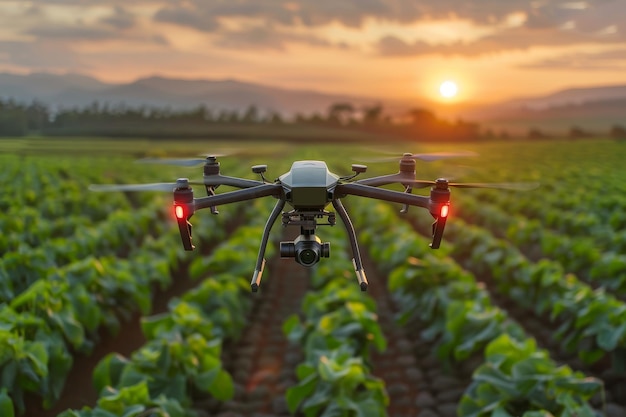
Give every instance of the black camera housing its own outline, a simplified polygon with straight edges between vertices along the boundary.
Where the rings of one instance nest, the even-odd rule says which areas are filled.
[[[312,234],[308,235],[301,234],[292,242],[280,242],[280,256],[283,258],[295,258],[296,262],[306,267],[310,267],[318,263],[322,257],[327,258],[330,256],[330,243],[327,242],[323,243],[321,241],[317,236]]]

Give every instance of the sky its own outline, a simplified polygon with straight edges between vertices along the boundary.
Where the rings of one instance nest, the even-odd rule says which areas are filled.
[[[425,1],[397,0],[63,0],[16,1],[0,0],[0,71],[17,73],[44,72],[87,74],[108,82],[128,82],[138,78],[156,75],[190,79],[235,79],[275,86],[379,98],[435,100],[441,102],[494,102],[514,98],[546,94],[570,87],[626,84],[626,0],[447,0]],[[459,93],[453,98],[442,98],[438,86],[446,80],[455,80]]]

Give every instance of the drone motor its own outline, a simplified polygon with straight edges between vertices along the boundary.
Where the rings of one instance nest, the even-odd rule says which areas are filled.
[[[185,178],[180,178],[177,182],[174,191],[174,212],[179,229],[184,249],[191,252],[195,247],[192,243],[192,226],[189,220],[194,213],[193,204],[194,198],[193,191],[189,186],[189,181]]]

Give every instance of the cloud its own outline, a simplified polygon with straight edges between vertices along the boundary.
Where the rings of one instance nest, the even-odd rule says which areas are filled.
[[[167,44],[166,37],[175,35],[175,29],[164,24],[197,30],[207,46],[232,50],[249,49],[287,51],[290,44],[312,45],[322,48],[347,48],[347,42],[363,51],[373,46],[379,57],[436,55],[473,57],[527,49],[535,46],[550,47],[588,43],[618,44],[626,42],[626,23],[621,22],[626,14],[626,0],[441,0],[426,2],[399,0],[211,0],[111,0],[89,3],[82,0],[31,0],[26,6],[14,7],[10,18],[2,15],[3,4],[0,0],[0,28],[13,27],[14,36],[6,39],[14,40],[25,34],[38,41],[75,42],[100,42],[110,40],[120,40],[163,45]],[[469,36],[461,29],[454,43],[437,43],[437,39],[411,38],[417,22],[444,24],[449,19],[461,20],[469,27],[477,28],[482,37]],[[372,28],[371,20],[383,23],[379,27],[398,26],[395,32],[371,32],[359,39],[359,28]],[[351,28],[339,34],[323,32],[330,23]],[[510,16],[515,16],[519,19],[513,24]],[[447,32],[456,35],[452,26]]]
[[[421,41],[409,43],[392,36],[388,36],[381,39],[378,45],[378,51],[381,55],[390,56],[411,56],[428,55],[461,56],[475,57],[480,55],[495,54],[510,51],[525,50],[534,46],[557,46],[570,45],[574,43],[583,43],[589,41],[589,37],[576,33],[557,33],[550,29],[537,29],[529,30],[525,28],[514,28],[500,31],[494,34],[483,37],[471,42],[458,41],[453,43],[443,44],[432,44]]]
[[[608,17],[604,10],[624,11],[623,0],[443,0],[425,2],[398,0],[213,0],[191,0],[187,1],[175,0],[109,0],[91,5],[83,0],[32,0],[28,3],[34,7],[39,6],[60,5],[79,8],[100,7],[104,4],[113,7],[123,7],[127,8],[147,5],[156,9],[154,20],[161,22],[167,22],[204,31],[213,30],[220,18],[259,18],[270,24],[318,26],[336,22],[352,27],[360,27],[366,19],[371,19],[390,22],[409,23],[426,20],[455,18],[468,20],[483,25],[491,25],[503,22],[513,13],[524,13],[529,17],[528,24],[537,27],[556,27],[571,15],[599,15],[601,20],[609,18],[615,21],[624,14],[611,13]]]
[[[299,33],[292,33],[288,31],[278,29],[272,25],[266,24],[260,25],[252,25],[240,30],[221,31],[214,44],[225,48],[248,49],[259,49],[284,50],[291,44],[295,43],[321,47],[331,47],[346,48],[347,46],[342,43],[333,43],[314,35]]]
[[[154,17],[155,21],[160,22],[169,23],[206,32],[211,32],[220,26],[213,16],[196,9],[189,7],[167,7],[159,10]]]
[[[220,18],[258,18],[270,23],[285,25],[303,25],[311,27],[337,22],[350,27],[360,27],[366,19],[406,23],[412,23],[420,20],[457,18],[470,20],[482,24],[491,24],[505,20],[511,14],[517,12],[531,12],[537,9],[536,2],[528,0],[439,0],[435,2],[413,2],[401,0],[266,0],[261,2],[257,0],[216,0],[208,2],[187,2],[183,4],[178,1],[165,2],[155,17],[161,22],[165,16],[169,22],[200,29],[204,27],[200,22],[207,24]],[[542,4],[560,4],[558,0],[544,0]]]
[[[292,38],[297,42],[307,42],[301,34],[302,28],[317,28],[334,22],[352,28],[362,27],[367,19],[409,25],[417,22],[438,20],[444,22],[450,18],[466,20],[479,27],[492,27],[494,34],[470,43],[435,45],[419,41],[412,42],[391,36],[382,36],[376,47],[382,56],[432,54],[473,56],[504,51],[525,49],[534,46],[552,46],[575,42],[594,42],[605,41],[595,36],[601,31],[617,33],[618,37],[626,41],[626,27],[618,16],[626,16],[626,2],[622,0],[589,0],[585,1],[555,0],[441,0],[434,2],[411,2],[403,0],[268,0],[261,2],[254,0],[224,0],[185,2],[171,0],[161,2],[161,8],[153,15],[156,22],[165,22],[218,35],[216,45],[232,48],[246,48],[252,46],[261,46],[272,49],[283,49],[287,39],[286,30],[293,28]],[[261,21],[264,25],[235,29],[221,24],[224,19]],[[324,42],[320,37],[311,35],[308,41],[323,46]],[[522,20],[515,28],[510,21],[512,15],[521,16]],[[325,42],[328,47],[336,46],[331,42]],[[280,33],[273,33],[278,28],[282,29]]]
[[[79,56],[70,49],[62,45],[43,42],[28,42],[6,41],[0,41],[0,61],[11,65],[24,67],[36,70],[44,70],[48,71],[59,70],[66,70],[70,68],[74,71],[80,71],[89,69],[81,60]]]
[[[136,25],[136,17],[131,13],[127,11],[124,7],[120,6],[116,6],[114,9],[112,14],[99,20],[104,24],[120,30],[129,29]]]
[[[51,25],[35,27],[28,30],[24,33],[40,38],[43,38],[49,40],[53,39],[60,40],[82,40],[97,41],[117,38],[119,35],[114,31],[110,29],[98,27],[92,27],[82,24],[72,26]]]
[[[379,54],[386,56],[417,56],[421,55],[466,56],[472,57],[489,54],[495,54],[510,51],[526,50],[533,47],[556,47],[583,44],[618,44],[626,42],[626,24],[619,16],[626,15],[626,2],[602,1],[598,0],[596,7],[582,8],[571,8],[548,4],[533,9],[525,16],[525,20],[516,26],[504,25],[493,25],[493,30],[489,34],[468,42],[442,43],[430,43],[422,41],[411,42],[394,36],[385,36],[380,39],[376,47]]]
[[[564,70],[597,71],[613,70],[614,71],[626,69],[626,48],[622,48],[596,53],[579,53],[562,55],[518,66],[521,68],[530,69]]]

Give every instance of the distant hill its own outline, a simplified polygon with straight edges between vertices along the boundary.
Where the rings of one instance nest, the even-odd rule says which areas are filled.
[[[626,125],[626,85],[565,89],[548,95],[514,99],[492,105],[465,109],[462,113],[463,117],[480,122],[485,126],[497,129],[505,129],[515,133],[526,131],[530,128],[537,128],[556,133],[563,133],[574,127],[585,129],[591,132],[601,133],[606,132],[614,125]]]
[[[5,99],[10,98],[20,102],[30,102],[36,99],[53,107],[83,107],[96,102],[117,105],[121,103],[131,107],[144,106],[169,107],[175,109],[185,109],[203,105],[215,110],[243,110],[254,104],[261,111],[276,111],[288,116],[297,113],[310,114],[314,112],[325,112],[331,104],[338,102],[348,102],[358,105],[372,104],[378,102],[374,98],[327,94],[313,91],[301,90],[292,90],[232,80],[187,80],[159,77],[142,78],[130,83],[118,84],[108,84],[87,76],[74,74],[61,75],[43,74],[20,75],[0,73],[0,97]]]
[[[613,101],[622,99],[626,99],[626,85],[613,85],[609,86],[578,88],[572,88],[559,91],[543,96],[525,98],[521,98],[502,103],[505,108],[517,108],[544,109],[554,107],[561,107],[571,105],[581,105],[587,103]]]

